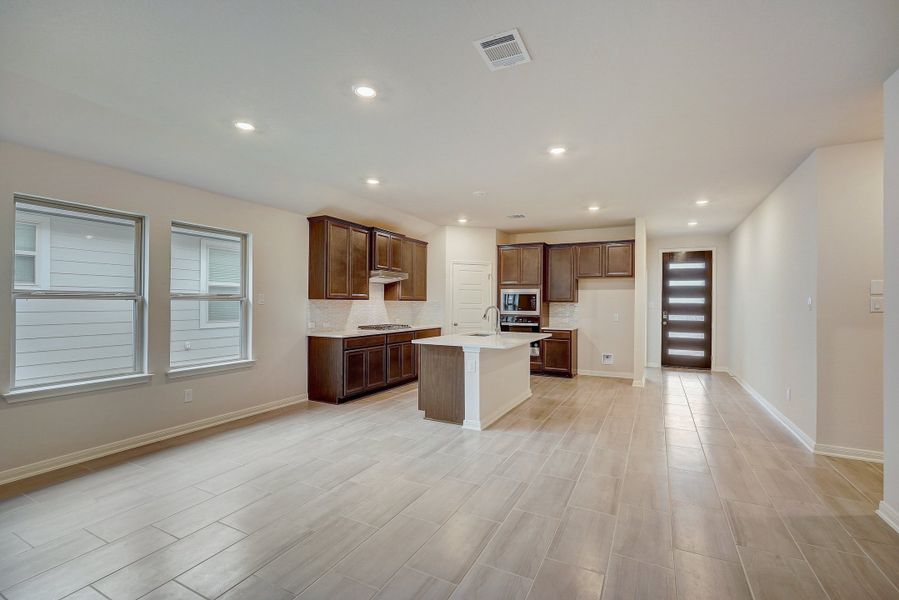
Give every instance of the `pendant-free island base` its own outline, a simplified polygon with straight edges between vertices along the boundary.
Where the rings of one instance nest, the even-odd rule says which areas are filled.
[[[499,334],[491,333],[476,333],[447,335],[412,341],[420,347],[418,407],[426,414],[424,418],[460,424],[467,429],[482,430],[531,396],[530,381],[530,343],[551,337],[544,333],[504,333]]]

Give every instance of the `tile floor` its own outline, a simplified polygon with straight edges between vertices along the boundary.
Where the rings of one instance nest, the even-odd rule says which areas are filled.
[[[880,465],[824,458],[807,452],[725,375],[657,370],[643,390],[619,380],[585,377],[570,380],[534,378],[534,396],[484,433],[420,419],[412,386],[341,406],[314,404],[296,412],[141,457],[0,502],[0,592],[6,600],[59,599],[341,599],[438,599],[737,598],[830,599],[899,598],[899,536],[872,513],[883,489]]]

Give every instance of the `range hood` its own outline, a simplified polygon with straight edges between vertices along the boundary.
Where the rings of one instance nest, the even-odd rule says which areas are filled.
[[[408,273],[388,270],[372,270],[370,273],[370,282],[375,283],[389,284],[408,279],[409,277]]]

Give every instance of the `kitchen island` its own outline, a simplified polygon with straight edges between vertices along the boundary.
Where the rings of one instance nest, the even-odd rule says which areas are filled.
[[[456,334],[414,340],[413,344],[420,347],[418,408],[424,411],[425,418],[460,424],[466,429],[483,430],[513,408],[530,397],[530,343],[550,337],[549,333],[483,333]]]

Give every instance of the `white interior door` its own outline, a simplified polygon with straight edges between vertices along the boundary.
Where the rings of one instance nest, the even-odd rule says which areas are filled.
[[[452,307],[451,311],[453,328],[453,333],[487,329],[490,325],[482,317],[486,308],[494,303],[492,299],[491,275],[492,269],[490,264],[453,262],[452,267]]]

